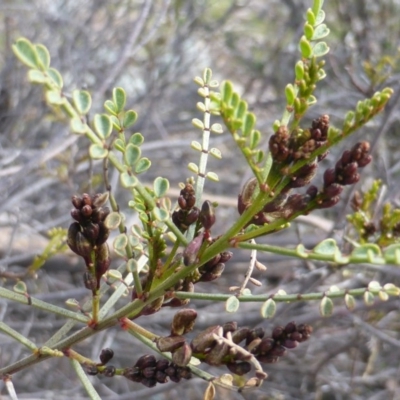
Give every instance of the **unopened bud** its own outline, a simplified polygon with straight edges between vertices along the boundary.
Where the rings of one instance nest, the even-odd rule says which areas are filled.
[[[197,315],[196,311],[192,309],[184,309],[177,312],[174,317],[171,326],[171,335],[183,335],[189,332],[193,329]]]

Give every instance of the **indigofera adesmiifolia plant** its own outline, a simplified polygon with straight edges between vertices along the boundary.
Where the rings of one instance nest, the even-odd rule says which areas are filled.
[[[105,193],[91,195],[86,193],[72,196],[72,222],[66,234],[69,248],[85,261],[84,286],[92,292],[91,304],[80,305],[74,298],[67,302],[76,312],[32,299],[22,281],[17,284],[13,298],[50,311],[84,324],[80,330],[70,333],[73,324],[67,324],[41,348],[10,329],[2,329],[31,349],[32,354],[28,360],[20,360],[0,370],[3,378],[52,356],[68,357],[91,398],[98,398],[94,385],[85,375],[121,376],[149,387],[169,381],[178,382],[196,375],[215,385],[219,385],[238,391],[260,385],[267,376],[261,364],[275,363],[289,351],[309,339],[313,329],[309,325],[290,322],[283,326],[275,326],[268,336],[264,327],[243,327],[237,321],[208,326],[188,338],[200,310],[183,308],[192,300],[225,301],[226,312],[236,313],[242,301],[262,302],[260,309],[263,318],[273,318],[279,302],[319,300],[321,313],[324,317],[333,313],[333,298],[344,298],[349,309],[354,308],[356,295],[370,305],[375,295],[383,300],[400,294],[400,289],[395,284],[372,282],[366,287],[344,290],[334,287],[323,292],[288,294],[279,290],[274,294],[253,294],[247,283],[259,286],[263,283],[252,277],[254,269],[265,270],[257,260],[257,250],[335,264],[358,263],[383,264],[387,262],[400,264],[400,214],[390,222],[391,209],[386,207],[380,222],[381,235],[374,247],[362,247],[378,230],[370,214],[366,220],[362,214],[374,203],[358,197],[353,200],[354,215],[350,220],[361,237],[360,244],[351,254],[343,254],[334,240],[329,238],[310,250],[299,244],[295,249],[256,243],[256,239],[289,227],[294,218],[336,205],[345,186],[357,184],[361,177],[360,170],[372,161],[370,144],[364,140],[344,150],[334,166],[318,171],[331,148],[346,139],[382,111],[393,92],[387,88],[360,102],[346,114],[341,129],[332,125],[327,111],[306,125],[303,120],[311,106],[316,103],[315,88],[326,76],[323,57],[330,49],[322,39],[330,33],[324,22],[323,0],[314,0],[311,8],[307,10],[303,34],[299,41],[300,57],[294,67],[294,80],[285,87],[286,106],[280,119],[276,120],[270,134],[256,129],[256,117],[230,81],[216,82],[209,67],[195,81],[201,101],[196,104],[203,117],[193,119],[193,126],[201,132],[202,142],[193,141],[190,148],[200,153],[199,162],[187,165],[192,177],[183,176],[176,202],[168,197],[169,181],[163,177],[156,177],[152,185],[145,184],[140,175],[151,167],[151,161],[142,155],[143,134],[130,131],[137,118],[136,111],[126,108],[127,96],[123,88],[114,88],[111,98],[105,101],[103,113],[90,117],[91,97],[89,91],[77,89],[66,95],[61,74],[50,65],[50,55],[46,47],[20,38],[13,47],[15,54],[29,69],[29,81],[43,86],[46,100],[52,108],[64,114],[70,121],[71,131],[87,139],[89,156],[102,162]],[[211,147],[210,137],[223,132],[222,124],[211,122],[215,115],[219,116],[253,174],[238,195],[238,216],[217,233],[218,204],[202,197],[207,180],[218,181],[218,174],[207,170],[207,156],[222,157],[221,150]],[[108,364],[115,359],[113,349],[102,349],[99,362],[86,358],[73,349],[77,343],[111,327],[118,327],[161,355],[144,354],[133,364],[123,367]],[[233,247],[251,250],[251,259],[241,287],[231,287],[228,293],[215,293],[210,282],[217,280],[228,269]],[[160,312],[164,307],[181,308],[174,314],[169,335],[161,336],[137,324],[142,320]],[[207,366],[224,366],[233,374],[241,376],[253,372],[253,377],[235,386],[233,376],[229,384],[208,372]],[[115,188],[111,187],[108,176],[110,169],[119,173],[121,188],[131,197],[126,206],[117,202]],[[136,223],[130,226],[123,210],[137,215]],[[319,171],[324,176],[321,188],[312,183]],[[112,230],[116,231],[110,253],[107,241]],[[112,256],[122,262],[117,269],[110,268]],[[10,299],[7,289],[0,288],[0,293]],[[195,367],[196,361],[206,368]],[[103,298],[114,290],[103,304]],[[211,388],[205,398],[211,399]],[[205,292],[195,292],[201,286]],[[123,306],[116,303],[123,298]]]

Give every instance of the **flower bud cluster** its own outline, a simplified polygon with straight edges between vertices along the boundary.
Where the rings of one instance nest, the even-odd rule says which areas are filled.
[[[265,336],[265,331],[261,328],[250,329],[245,327],[239,329],[236,322],[230,322],[223,325],[212,326],[201,332],[188,344],[183,335],[194,327],[195,310],[181,310],[182,315],[174,318],[170,337],[160,337],[156,342],[158,349],[163,352],[168,351],[173,353],[173,362],[180,366],[186,366],[189,362],[192,355],[210,365],[217,366],[226,365],[230,371],[238,375],[244,375],[251,370],[250,358],[255,357],[260,363],[274,363],[290,349],[297,347],[299,343],[306,341],[312,333],[312,327],[304,324],[298,325],[294,322],[290,322],[284,327],[279,326],[274,328],[271,336]]]
[[[180,367],[164,358],[158,360],[152,355],[144,355],[139,358],[133,367],[126,368],[123,372],[124,377],[132,381],[141,383],[147,387],[153,387],[158,383],[165,383],[169,380],[177,383],[182,379],[190,379],[192,376],[190,369],[187,367]]]
[[[269,141],[269,146],[272,157],[275,162],[280,163],[290,164],[291,162],[303,159],[309,159],[312,153],[318,148],[326,144],[329,127],[329,115],[322,115],[320,118],[316,119],[312,122],[311,128],[299,134],[297,131],[289,133],[286,126],[280,126],[276,132],[271,137]],[[326,152],[318,157],[318,162],[322,160],[326,156]]]
[[[326,170],[323,177],[324,181],[323,189],[321,195],[322,199],[318,203],[318,208],[325,208],[333,206],[339,201],[339,197],[343,189],[343,186],[358,183],[360,176],[358,169],[368,165],[371,161],[373,157],[369,154],[370,148],[370,144],[365,141],[357,143],[351,150],[344,151],[341,157],[337,162],[334,168],[330,168]]]
[[[110,264],[109,248],[106,242],[109,236],[109,229],[105,226],[104,221],[107,216],[110,212],[109,208],[104,206],[108,198],[108,194],[96,194],[92,196],[85,193],[81,196],[72,196],[72,203],[74,207],[71,212],[72,218],[76,221],[69,226],[68,233],[67,242],[71,250],[83,258],[88,268],[84,275],[84,284],[89,290],[94,290],[99,288],[101,277],[107,270]]]
[[[196,199],[195,195],[195,191],[193,187],[190,183],[186,183],[185,187],[180,191],[180,196],[178,197],[178,201],[179,209],[175,210],[172,214],[172,220],[177,227],[183,232],[187,230],[189,226],[196,222],[198,219],[200,214],[200,210],[195,206]]]

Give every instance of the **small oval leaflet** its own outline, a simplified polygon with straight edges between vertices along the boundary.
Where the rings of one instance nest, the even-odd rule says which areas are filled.
[[[131,143],[129,143],[126,147],[124,154],[124,159],[125,163],[131,167],[135,165],[139,160],[141,156],[141,149],[137,146],[136,146]]]
[[[40,64],[43,69],[48,69],[50,66],[50,54],[48,50],[44,45],[40,44],[36,44],[35,47],[36,53]]]
[[[131,188],[135,187],[138,183],[138,179],[133,175],[131,175],[127,172],[123,172],[120,177],[121,183],[125,188]]]
[[[78,112],[82,115],[84,115],[88,113],[90,109],[91,105],[91,97],[89,92],[84,90],[74,90],[72,94],[74,104]]]
[[[116,112],[119,113],[124,109],[126,102],[126,95],[125,90],[119,87],[115,88],[114,87],[112,95],[114,104],[115,104]]]
[[[26,282],[20,281],[14,285],[13,290],[17,293],[22,294],[26,294],[27,292],[27,287],[25,283]]]
[[[124,114],[123,125],[126,129],[127,128],[131,126],[136,122],[137,118],[137,113],[133,110],[129,110]]]
[[[330,238],[322,241],[318,245],[314,247],[313,252],[317,254],[323,255],[332,256],[336,254],[340,251],[335,240]]]
[[[12,47],[14,53],[21,62],[27,66],[31,68],[36,68],[40,67],[37,53],[34,47],[30,41],[22,38],[17,40],[17,41]]]
[[[350,295],[351,294],[346,294],[344,298],[346,307],[350,310],[350,311],[354,309],[356,305],[356,302],[354,296]]]
[[[83,134],[86,132],[87,128],[87,127],[86,123],[82,122],[81,119],[76,117],[77,118],[72,118],[70,122],[70,127],[72,131],[73,132],[79,134]]]
[[[240,303],[236,296],[230,296],[226,301],[225,307],[226,311],[230,313],[234,313],[239,309]]]
[[[313,53],[315,57],[321,57],[327,54],[329,51],[330,50],[328,46],[325,42],[318,42],[313,48]]]
[[[63,85],[63,79],[61,75],[57,69],[53,68],[49,68],[46,72],[52,81],[55,86],[60,89],[62,89]]]
[[[94,118],[94,127],[98,135],[101,139],[106,139],[111,135],[112,129],[112,124],[109,116],[105,114],[96,114]]]
[[[260,311],[263,318],[271,318],[275,315],[276,311],[276,304],[274,300],[272,299],[268,299],[268,300],[264,302],[262,306]]]
[[[111,212],[106,218],[104,222],[105,225],[108,229],[113,230],[118,228],[122,221],[122,217],[121,217],[120,213],[116,212]]]
[[[113,244],[113,248],[117,251],[123,252],[128,244],[128,238],[126,234],[120,234],[114,239]]]
[[[166,195],[166,194],[169,189],[169,183],[168,179],[160,177],[157,177],[154,181],[153,186],[155,195],[159,198],[160,198]]]
[[[28,80],[33,83],[43,84],[47,82],[48,78],[46,74],[44,72],[34,69],[32,69],[28,71]]]
[[[364,297],[364,303],[368,306],[372,306],[374,303],[375,297],[371,292],[367,290],[364,294],[363,299]]]
[[[326,317],[331,315],[333,311],[333,306],[334,308],[333,302],[329,297],[325,296],[324,296],[320,304],[320,312],[322,316]]]
[[[102,159],[106,158],[108,154],[108,150],[103,147],[102,145],[96,144],[92,144],[89,149],[89,153],[92,159]]]
[[[138,162],[135,167],[135,173],[139,174],[144,172],[148,170],[151,166],[151,162],[148,158],[144,157],[138,161]]]

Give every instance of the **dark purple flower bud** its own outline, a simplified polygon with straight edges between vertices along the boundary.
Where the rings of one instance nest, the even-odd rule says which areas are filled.
[[[226,365],[229,370],[230,371],[235,374],[241,376],[251,371],[251,365],[249,362],[243,361],[242,362],[234,363],[236,362],[227,363]]]
[[[244,340],[247,339],[248,334],[249,336],[250,328],[244,327],[234,331],[232,334],[232,340],[235,344],[239,344],[240,343]]]
[[[328,168],[324,173],[323,180],[324,178],[324,185],[325,187],[329,186],[334,183],[335,183],[336,179],[336,173],[334,169],[332,168]]]
[[[229,251],[225,251],[219,254],[221,255],[220,262],[225,263],[231,259],[233,255],[233,253]]]
[[[165,372],[167,376],[171,378],[171,377],[176,376],[177,368],[178,367],[173,364],[170,364],[168,368],[166,368],[164,372]]]
[[[84,218],[80,210],[78,209],[72,209],[70,214],[73,219],[78,222],[81,223],[84,221]]]
[[[156,369],[159,371],[164,371],[168,368],[170,364],[169,360],[162,358],[163,359],[159,359],[156,364]]]
[[[185,221],[186,226],[188,226],[194,223],[198,220],[200,214],[200,210],[196,207],[193,207],[186,216]]]
[[[351,175],[347,175],[343,177],[342,185],[351,185],[357,183],[360,179],[360,174],[356,172],[355,174]]]
[[[81,210],[82,215],[87,218],[91,216],[93,211],[92,207],[90,205],[86,205],[82,207]]]
[[[312,185],[310,185],[307,190],[306,193],[310,198],[310,200],[314,199],[318,193],[318,188],[316,186]]]
[[[180,377],[181,378],[186,379],[190,379],[192,378],[192,374],[190,368],[188,367],[178,367],[176,371],[176,375]]]
[[[289,334],[296,331],[297,330],[297,326],[295,322],[290,322],[285,326],[284,330],[286,334]]]
[[[214,224],[216,220],[215,211],[213,206],[211,202],[207,200],[203,202],[199,217],[200,222],[206,231],[210,230],[211,228]]]
[[[140,371],[138,368],[134,367],[135,368],[126,368],[123,373],[123,376],[130,380],[134,382],[141,382],[142,378],[142,376]]]
[[[283,346],[288,349],[293,349],[297,347],[299,343],[299,342],[288,339],[285,339],[282,343]]]
[[[260,327],[257,328],[253,329],[252,328],[249,332],[246,339],[246,345],[247,345],[257,338],[261,338],[262,339],[264,337],[265,333],[264,329]]]
[[[269,352],[270,355],[279,357],[284,356],[287,352],[286,348],[281,345],[275,345],[273,349]]]
[[[95,224],[99,227],[99,231],[98,236],[96,241],[96,245],[99,246],[104,244],[107,240],[109,236],[110,232],[110,230],[105,226],[104,222],[101,221],[97,224]]]
[[[88,205],[92,206],[92,199],[90,195],[86,193],[85,192],[82,196],[82,202],[83,204],[81,205]]]
[[[340,197],[338,196],[335,197],[327,199],[324,199],[320,201],[318,201],[318,208],[322,209],[323,208],[329,208],[335,205],[340,201]]]
[[[82,207],[83,203],[82,199],[78,196],[77,195],[73,195],[71,198],[71,201],[73,205],[76,209],[80,209]]]
[[[231,321],[223,324],[222,329],[223,327],[223,334],[225,337],[227,333],[230,332],[234,332],[236,331],[238,326],[236,321]]]
[[[276,363],[279,359],[279,357],[270,355],[269,354],[267,355],[260,355],[256,357],[259,362],[269,364]]]
[[[109,348],[104,348],[106,349],[102,349],[100,356],[101,357],[99,357],[102,364],[106,364],[113,358],[114,354],[113,350]]]
[[[294,332],[292,332],[289,336],[288,334],[288,338],[294,341],[301,342],[303,337],[301,333],[296,331]]]
[[[100,230],[100,228],[98,224],[95,224],[91,222],[86,222],[83,226],[83,234],[90,242],[95,243],[98,238]]]
[[[157,382],[160,383],[166,383],[168,381],[167,376],[164,372],[160,371],[157,371],[154,376]]]
[[[339,196],[343,190],[343,186],[337,183],[334,183],[326,187],[324,187],[323,192],[325,196],[329,198],[332,197]]]
[[[341,161],[341,165],[345,166],[346,165],[352,162],[352,152],[349,150],[345,150],[342,155],[340,161]]]
[[[143,369],[148,367],[152,367],[156,366],[157,360],[156,362],[156,358],[152,355],[142,355],[137,361],[135,365],[139,370],[143,370]]]
[[[259,350],[260,354],[266,354],[270,352],[271,350],[275,345],[275,341],[274,339],[270,337],[265,337],[267,338],[263,338],[261,344],[260,343]]]
[[[69,227],[67,235],[67,243],[71,250],[77,254],[79,255],[76,240],[77,233],[81,231],[81,228],[79,224],[80,223],[74,222]]]
[[[76,237],[76,245],[77,253],[85,259],[86,264],[90,263],[91,261],[92,252],[94,248],[92,244],[90,242],[81,232],[77,232]]]
[[[97,281],[95,277],[88,271],[85,271],[83,275],[83,279],[85,288],[92,291],[96,290],[97,286]]]
[[[143,369],[142,372],[143,377],[147,378],[151,378],[155,376],[156,372],[156,367],[147,367]]]
[[[185,199],[181,194],[178,198],[178,204],[181,209],[186,209],[187,203]]]
[[[273,339],[277,340],[281,340],[284,336],[284,332],[285,332],[283,327],[282,326],[278,326],[274,328],[272,334]]]
[[[186,248],[183,253],[183,257],[185,266],[188,266],[194,263],[195,263],[197,256],[199,250],[203,242],[204,233],[202,232],[190,242]]]

